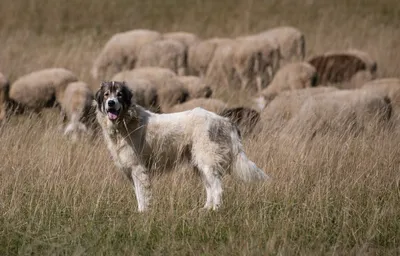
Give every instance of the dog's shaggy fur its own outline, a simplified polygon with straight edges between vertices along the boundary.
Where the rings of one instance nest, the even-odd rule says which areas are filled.
[[[169,114],[157,114],[149,111],[136,104],[132,98],[132,93],[124,82],[111,81],[102,83],[100,89],[96,92],[97,112],[97,119],[102,128],[107,146],[117,165],[127,176],[133,182],[138,203],[138,211],[145,211],[149,206],[151,197],[149,172],[160,171],[167,161],[174,163],[184,163],[184,160],[199,171],[205,185],[207,197],[204,209],[217,209],[221,204],[222,185],[220,180],[224,174],[231,172],[244,181],[266,180],[268,176],[251,161],[247,157],[243,149],[238,128],[226,118],[200,108],[187,111]]]

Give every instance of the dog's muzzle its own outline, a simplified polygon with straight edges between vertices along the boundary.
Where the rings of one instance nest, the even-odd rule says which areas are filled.
[[[107,113],[108,118],[112,121],[115,121],[118,117],[120,113],[121,105],[118,100],[114,98],[109,98],[111,99],[107,99],[105,106],[105,109]]]

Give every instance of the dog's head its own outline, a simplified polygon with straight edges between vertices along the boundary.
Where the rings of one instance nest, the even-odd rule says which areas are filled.
[[[132,104],[132,97],[133,95],[131,91],[128,87],[125,82],[113,81],[108,81],[106,82],[102,82],[100,88],[95,95],[95,99],[97,103],[97,107],[99,111],[107,115],[110,121],[115,121],[122,117],[123,115],[129,108]]]

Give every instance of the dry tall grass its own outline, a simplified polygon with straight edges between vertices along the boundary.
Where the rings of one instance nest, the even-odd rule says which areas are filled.
[[[324,254],[395,255],[400,253],[400,137],[396,133],[380,132],[372,136],[342,137],[324,136],[303,148],[302,134],[292,137],[279,137],[274,133],[265,132],[244,141],[248,156],[275,179],[271,184],[246,185],[225,177],[224,207],[219,212],[198,212],[205,199],[203,187],[195,176],[181,172],[156,179],[154,186],[154,206],[148,214],[137,214],[133,190],[122,174],[116,170],[101,138],[95,141],[86,140],[74,145],[59,135],[57,113],[48,110],[42,117],[14,117],[0,128],[0,255],[32,254],[49,255],[60,254],[75,255],[202,254],[211,255]],[[275,1],[252,0],[248,1],[163,1],[159,0],[139,1],[49,1],[41,3],[25,0],[1,0],[0,8],[0,70],[14,80],[19,76],[37,69],[56,66],[69,68],[95,88],[98,84],[88,76],[92,62],[107,38],[114,33],[134,28],[148,28],[163,31],[186,30],[203,36],[233,36],[255,32],[279,25],[287,24],[299,27],[306,34],[308,55],[338,48],[355,47],[368,51],[378,62],[380,76],[397,76],[399,72],[397,64],[400,50],[398,42],[400,5],[394,0],[374,1],[370,0],[306,1],[283,0]],[[223,88],[217,95],[233,104],[237,102],[245,103],[249,95],[227,94]]]

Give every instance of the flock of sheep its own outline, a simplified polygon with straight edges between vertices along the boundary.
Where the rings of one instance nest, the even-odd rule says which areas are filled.
[[[322,131],[343,132],[343,129],[362,131],[397,120],[397,109],[400,103],[400,80],[396,78],[377,79],[377,64],[368,53],[354,49],[327,52],[323,54],[306,58],[306,42],[304,34],[297,28],[285,26],[275,28],[255,34],[233,38],[217,38],[202,39],[192,33],[184,32],[160,33],[156,31],[140,29],[116,34],[110,38],[94,61],[91,74],[97,81],[104,80],[125,81],[131,89],[138,104],[155,112],[164,113],[179,112],[197,107],[201,107],[232,119],[245,133],[264,128],[291,131],[300,129],[312,136]],[[94,127],[93,93],[88,84],[82,81],[71,71],[63,68],[50,68],[26,74],[10,84],[0,72],[0,120],[4,120],[12,114],[32,110],[39,113],[43,108],[58,106],[61,110],[63,121],[69,120],[64,129],[64,134],[72,134],[74,138]],[[254,102],[251,107],[238,106],[233,108],[221,100],[212,97],[214,89],[219,87],[232,88],[245,91],[253,95]]]

